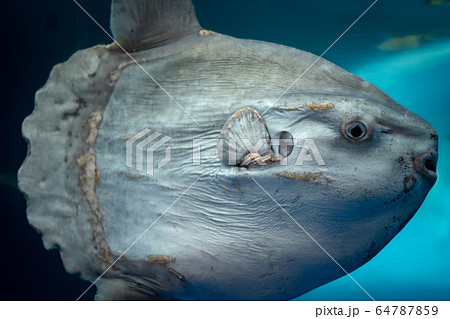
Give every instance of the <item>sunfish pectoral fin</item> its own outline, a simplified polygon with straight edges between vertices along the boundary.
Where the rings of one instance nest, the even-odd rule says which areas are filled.
[[[268,130],[264,121],[257,111],[251,108],[246,107],[234,113],[227,121],[221,132],[217,146],[217,150],[219,158],[224,165],[231,166],[247,166],[251,164],[255,164],[264,165],[273,160],[273,153],[271,145],[271,139]]]
[[[198,32],[201,28],[197,20],[191,0],[113,0],[111,12],[111,29],[115,39],[125,50],[132,51],[136,51],[146,49],[164,44],[172,41],[192,33]]]

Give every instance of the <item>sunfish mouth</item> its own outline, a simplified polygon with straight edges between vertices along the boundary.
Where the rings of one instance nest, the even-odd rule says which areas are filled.
[[[437,178],[436,167],[437,167],[438,153],[435,151],[429,151],[416,156],[412,156],[412,159],[414,170],[425,178],[429,180],[434,184]]]
[[[413,188],[417,181],[417,177],[422,177],[424,181],[429,183],[431,188],[434,185],[437,179],[437,169],[438,151],[432,150],[416,155],[412,155],[410,159],[412,163],[412,170],[411,174],[407,175],[404,180],[405,192],[409,192]]]

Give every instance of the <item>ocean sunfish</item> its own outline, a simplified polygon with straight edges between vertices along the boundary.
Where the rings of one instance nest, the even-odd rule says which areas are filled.
[[[96,299],[273,300],[291,299],[353,271],[373,258],[412,218],[436,180],[437,147],[438,137],[431,125],[399,104],[373,85],[327,61],[304,51],[265,42],[238,39],[201,29],[190,0],[113,0],[112,5],[111,28],[116,42],[79,51],[66,62],[54,68],[46,85],[36,93],[36,109],[23,123],[23,134],[29,145],[29,152],[19,172],[19,186],[28,199],[27,217],[30,223],[41,233],[45,247],[59,249],[66,270],[97,285]]]

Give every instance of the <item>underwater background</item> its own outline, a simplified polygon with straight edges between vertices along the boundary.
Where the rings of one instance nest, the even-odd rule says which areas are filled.
[[[379,0],[323,57],[376,85],[401,104],[430,122],[439,134],[438,180],[415,216],[400,233],[372,260],[351,274],[376,300],[450,300],[450,17],[450,0]],[[71,0],[20,0],[0,2],[0,7],[2,75],[0,79],[2,89],[0,110],[2,146],[0,153],[0,245],[2,253],[0,263],[0,300],[75,300],[90,284],[67,273],[56,250],[45,251],[39,234],[28,224],[26,217],[26,200],[17,187],[17,171],[26,156],[27,146],[21,135],[21,122],[34,109],[34,93],[44,85],[53,66],[67,60],[75,51],[111,41]],[[238,0],[194,0],[198,18],[204,28],[232,36],[278,43],[311,52],[317,55],[322,54],[373,1],[362,0],[276,1]],[[347,275],[308,293],[295,300],[368,300],[367,296]],[[83,1],[77,1],[104,27],[109,31],[110,0]],[[82,299],[93,299],[96,289],[91,289]]]

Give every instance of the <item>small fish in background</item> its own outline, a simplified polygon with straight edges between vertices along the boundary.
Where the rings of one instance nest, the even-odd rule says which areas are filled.
[[[390,38],[379,44],[377,48],[381,50],[390,51],[398,51],[410,49],[417,48],[426,44],[434,40],[439,39],[445,37],[445,35],[426,35],[419,34],[415,35],[409,35],[398,37],[394,37]]]
[[[450,6],[450,0],[426,0],[425,3],[429,5],[440,6]]]

